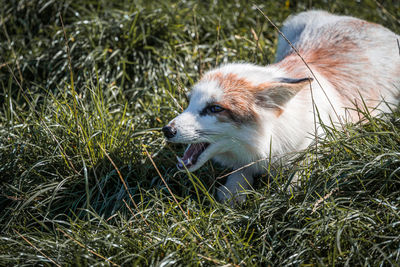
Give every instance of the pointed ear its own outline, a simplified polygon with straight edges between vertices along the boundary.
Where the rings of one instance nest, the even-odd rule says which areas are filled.
[[[262,107],[269,108],[275,108],[280,109],[293,97],[300,91],[311,83],[314,80],[311,78],[293,79],[289,78],[279,78],[276,82],[272,83],[267,87],[256,95],[256,104]]]

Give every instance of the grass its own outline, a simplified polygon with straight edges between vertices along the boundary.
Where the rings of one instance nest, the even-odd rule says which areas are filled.
[[[380,118],[373,118],[366,114],[364,123],[349,125],[343,130],[326,127],[327,135],[316,149],[312,147],[297,156],[292,167],[279,169],[273,178],[263,174],[257,181],[254,190],[248,192],[248,200],[243,206],[233,209],[214,200],[215,185],[224,182],[218,178],[229,171],[209,163],[193,175],[175,170],[175,155],[183,152],[183,146],[166,144],[159,129],[187,105],[186,92],[204,71],[224,62],[245,61],[266,64],[272,61],[278,34],[253,5],[241,0],[208,3],[195,1],[177,2],[169,0],[161,3],[148,1],[22,1],[1,1],[0,32],[0,265],[220,265],[323,266],[327,265],[400,266],[400,111],[395,111]],[[258,5],[279,27],[287,15],[313,7],[360,17],[381,24],[399,33],[400,3],[371,1],[293,1],[259,1]],[[301,185],[299,191],[287,192],[286,187],[295,170],[300,177]]]

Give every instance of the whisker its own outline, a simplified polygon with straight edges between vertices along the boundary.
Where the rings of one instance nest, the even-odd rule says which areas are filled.
[[[207,135],[217,135],[220,133],[216,131],[206,130],[196,130],[197,135],[198,134]]]

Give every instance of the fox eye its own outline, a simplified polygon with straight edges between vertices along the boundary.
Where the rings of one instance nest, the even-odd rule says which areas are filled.
[[[219,105],[212,105],[207,108],[211,113],[218,113],[223,111],[225,109],[223,108]]]
[[[214,104],[215,105],[209,105],[204,108],[200,113],[201,116],[210,115],[212,113],[217,113],[221,112],[225,110],[226,109],[222,107],[222,106]]]

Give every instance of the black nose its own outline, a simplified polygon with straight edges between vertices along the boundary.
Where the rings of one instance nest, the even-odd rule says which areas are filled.
[[[171,126],[167,126],[169,125],[162,127],[163,134],[164,132],[165,137],[170,138],[174,137],[176,135],[177,131],[175,127]]]

